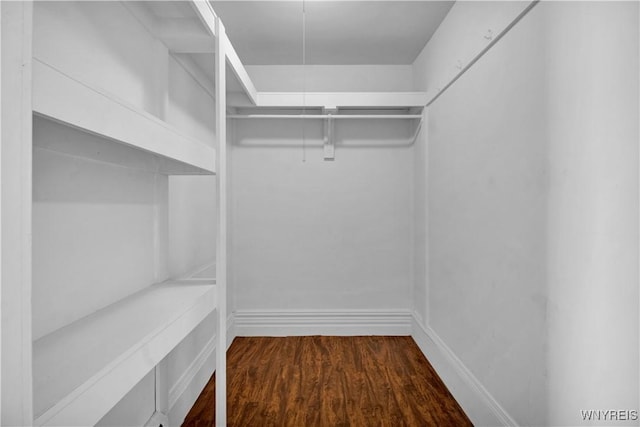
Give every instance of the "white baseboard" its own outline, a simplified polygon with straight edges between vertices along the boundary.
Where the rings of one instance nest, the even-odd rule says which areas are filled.
[[[438,335],[432,328],[424,325],[420,317],[414,312],[412,326],[413,331],[412,336],[424,354],[445,384],[453,396],[476,426],[518,426],[516,422]]]
[[[288,310],[276,311],[239,310],[235,314],[235,331],[238,336],[284,336],[329,335],[350,336],[359,335],[403,335],[407,336],[411,334],[411,313],[405,310],[314,310],[292,311]]]

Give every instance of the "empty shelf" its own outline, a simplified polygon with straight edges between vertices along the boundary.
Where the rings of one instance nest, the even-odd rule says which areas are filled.
[[[256,107],[299,107],[303,106],[310,107],[322,107],[326,109],[345,108],[397,108],[424,107],[428,100],[425,92],[309,92],[305,93],[297,92],[259,92]]]
[[[176,129],[158,118],[109,94],[34,58],[33,65],[33,111],[37,114],[72,126],[97,135],[161,157],[173,163],[180,163],[182,168],[172,168],[181,174],[215,174],[215,150],[212,146],[184,135]]]
[[[139,381],[216,307],[216,286],[204,281],[187,282],[183,281],[155,285],[126,298],[35,341],[33,347],[34,407],[36,425],[94,425]]]

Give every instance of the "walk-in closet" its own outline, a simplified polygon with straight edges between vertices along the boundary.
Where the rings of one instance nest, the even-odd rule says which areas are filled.
[[[95,1],[0,0],[0,316],[0,426],[304,426],[385,425],[517,426],[640,425],[640,1],[149,0]]]

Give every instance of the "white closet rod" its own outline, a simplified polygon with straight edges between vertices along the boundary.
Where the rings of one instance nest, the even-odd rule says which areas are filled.
[[[376,114],[364,115],[350,115],[344,114],[345,115],[322,114],[314,115],[298,114],[299,115],[258,114],[236,115],[227,115],[227,118],[234,119],[270,119],[274,118],[285,119],[422,119],[422,114],[404,115],[380,115]]]

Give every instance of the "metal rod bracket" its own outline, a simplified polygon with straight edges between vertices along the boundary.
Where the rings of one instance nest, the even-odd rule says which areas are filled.
[[[331,161],[335,160],[335,145],[333,133],[334,133],[334,124],[333,115],[338,111],[334,110],[328,110],[327,113],[327,118],[324,123],[324,144],[323,148],[325,161]]]

